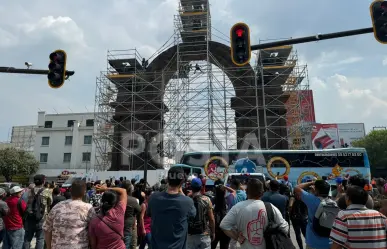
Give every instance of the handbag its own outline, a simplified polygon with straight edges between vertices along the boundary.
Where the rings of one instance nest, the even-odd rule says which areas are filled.
[[[99,216],[97,216],[108,228],[109,226],[110,231],[111,230],[120,236],[123,241],[124,241],[124,237],[117,231],[114,229],[103,220],[104,219]]]

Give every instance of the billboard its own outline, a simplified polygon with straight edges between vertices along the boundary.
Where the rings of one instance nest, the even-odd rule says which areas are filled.
[[[300,90],[292,93],[286,103],[287,111],[286,117],[288,130],[288,140],[290,149],[310,149],[311,140],[310,129],[310,124],[316,123],[315,116],[314,103],[313,94],[313,90]],[[309,129],[300,130],[303,128],[309,127]]]
[[[296,125],[300,122],[305,123],[316,123],[314,105],[313,93],[312,90],[300,90],[295,93],[293,92],[285,104],[287,108],[287,112],[286,117],[288,127]],[[297,107],[300,106],[300,108]]]
[[[359,139],[363,138],[366,135],[364,123],[343,123],[339,124],[336,125],[338,125],[338,129],[339,137],[340,147],[352,147],[352,142]]]
[[[352,142],[359,139],[363,138],[366,134],[365,133],[365,127],[363,123],[342,123],[338,124],[314,124],[312,131],[312,143],[313,149],[324,149],[333,148],[348,147],[352,147]]]
[[[312,143],[313,149],[323,149],[338,148],[340,147],[339,138],[338,125],[336,124],[314,124],[312,128]]]
[[[305,122],[310,123],[314,123],[316,122],[315,115],[314,102],[313,95],[313,91],[311,90],[302,90],[300,91],[299,91],[301,95],[300,96],[301,116],[302,121]]]

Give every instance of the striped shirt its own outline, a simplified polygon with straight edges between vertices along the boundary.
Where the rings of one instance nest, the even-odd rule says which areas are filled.
[[[348,249],[387,249],[387,218],[377,211],[368,209],[362,205],[350,205],[347,209],[339,212],[336,218],[331,231],[330,238],[332,241]]]

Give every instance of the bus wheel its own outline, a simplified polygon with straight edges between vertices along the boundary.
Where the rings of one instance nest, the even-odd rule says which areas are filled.
[[[282,179],[285,175],[289,175],[290,171],[290,166],[289,162],[285,159],[281,157],[272,157],[267,164],[267,171],[271,177],[279,179]],[[284,173],[282,175],[278,175],[278,177],[272,170],[272,165],[275,161],[279,161],[283,163],[284,164],[286,169]]]

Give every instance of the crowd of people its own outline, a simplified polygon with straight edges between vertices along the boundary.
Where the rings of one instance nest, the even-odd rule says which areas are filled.
[[[90,182],[75,180],[69,189],[62,189],[54,185],[50,186],[45,183],[45,175],[35,175],[33,183],[25,190],[17,186],[11,188],[8,196],[5,190],[0,189],[0,218],[0,236],[4,249],[29,249],[32,239],[36,236],[36,249],[130,249],[136,248],[167,249],[216,249],[233,249],[239,247],[243,249],[295,248],[290,238],[290,224],[293,227],[299,249],[304,249],[302,235],[305,239],[307,249],[349,249],[364,248],[383,249],[387,248],[387,201],[382,198],[387,195],[387,186],[382,179],[375,179],[370,183],[359,175],[337,181],[337,191],[332,193],[330,183],[325,179],[311,179],[293,187],[286,176],[281,180],[272,179],[265,182],[252,178],[242,182],[237,179],[232,179],[229,184],[217,179],[213,187],[206,185],[205,176],[187,178],[182,168],[174,167],[168,171],[167,178],[151,187],[143,179],[139,181],[125,179]],[[377,202],[378,210],[374,210]]]

